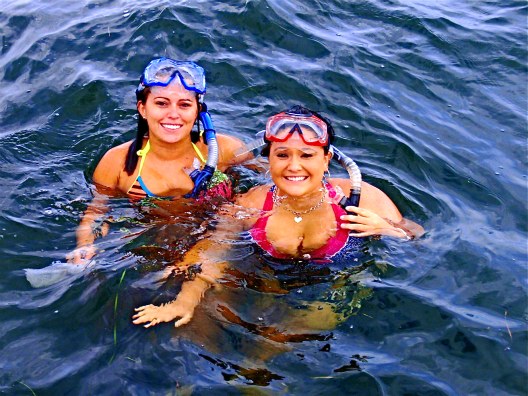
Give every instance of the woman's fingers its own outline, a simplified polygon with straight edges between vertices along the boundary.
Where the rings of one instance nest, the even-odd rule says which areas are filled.
[[[75,264],[82,264],[94,257],[96,253],[94,245],[86,245],[75,249],[74,251],[67,254],[66,258],[68,262]]]
[[[151,304],[151,305],[142,306],[134,309],[137,313],[132,317],[132,323],[137,324],[145,324],[144,327],[147,328],[151,327],[163,322],[169,322],[177,318],[181,318],[175,322],[175,327],[181,326],[190,322],[193,316],[193,312],[185,309],[178,309],[174,307],[160,306],[156,306]]]
[[[403,227],[399,227],[391,220],[383,218],[377,214],[367,209],[348,206],[346,209],[356,214],[352,215],[342,215],[341,220],[345,221],[341,224],[341,228],[349,230],[354,233],[354,237],[363,237],[377,235],[387,235],[400,238],[411,239],[414,235]]]
[[[348,206],[344,209],[348,212],[356,213],[358,215],[362,216],[366,216],[373,213],[370,210],[354,206]]]
[[[341,215],[341,219],[345,222],[341,224],[341,228],[349,230],[354,233],[354,237],[364,237],[378,235],[386,233],[388,229],[392,228],[387,221],[377,214],[367,209],[349,206],[345,209],[356,214]]]
[[[192,318],[192,314],[188,313],[187,313],[180,319],[175,322],[174,326],[177,327],[181,326],[190,322]]]
[[[344,215],[340,218],[345,222],[341,224],[342,228],[358,231],[363,231],[364,227],[368,227],[377,226],[376,222],[369,218],[358,216],[348,215]]]
[[[151,322],[149,325],[153,325],[152,324],[153,321],[157,319],[156,316],[156,309],[154,309],[158,307],[151,305],[147,305],[134,309],[137,313],[132,317],[134,325],[135,324],[143,324],[141,323]]]

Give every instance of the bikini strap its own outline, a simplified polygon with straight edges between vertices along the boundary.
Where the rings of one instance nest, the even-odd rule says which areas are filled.
[[[335,189],[334,188],[331,184],[331,183],[325,180],[325,186],[328,192],[329,199],[330,198],[334,198],[336,195],[337,194]]]
[[[144,148],[137,151],[137,155],[140,157],[141,157],[139,170],[138,173],[138,178],[141,174],[142,168],[143,167],[146,156],[150,149],[150,142],[148,139],[147,142]]]
[[[262,210],[265,211],[270,211],[272,210],[274,205],[273,200],[273,194],[276,187],[274,184],[268,191],[266,195],[265,201]]]
[[[196,145],[192,142],[191,142],[194,149],[200,160],[201,160],[205,165],[206,161],[202,154]]]

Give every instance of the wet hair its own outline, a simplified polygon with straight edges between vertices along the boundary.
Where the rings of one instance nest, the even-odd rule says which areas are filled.
[[[137,130],[135,139],[130,146],[128,150],[125,162],[125,168],[124,168],[128,175],[132,175],[137,165],[139,158],[136,152],[142,148],[142,146],[144,137],[148,135],[149,128],[147,120],[142,117],[138,110],[138,117]],[[136,98],[138,102],[141,101],[144,105],[151,91],[150,87],[146,87],[140,91],[136,90]],[[191,140],[194,144],[199,141],[201,133],[198,120],[198,116],[196,122],[197,126],[197,130],[191,130]],[[199,102],[198,95],[196,95],[196,100],[198,105],[198,109],[200,112],[201,106]]]
[[[295,105],[282,112],[293,115],[315,116],[324,122],[327,126],[327,130],[329,137],[329,141],[327,145],[323,146],[324,152],[326,155],[329,151],[330,146],[334,140],[335,134],[334,130],[329,120],[318,113],[314,111],[308,109],[300,105]],[[270,153],[271,142],[264,137],[264,140],[266,144],[264,148],[261,151],[261,156],[268,157]]]

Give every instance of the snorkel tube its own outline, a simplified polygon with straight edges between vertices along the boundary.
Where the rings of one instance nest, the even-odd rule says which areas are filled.
[[[333,154],[333,158],[343,166],[347,171],[349,175],[351,182],[351,189],[350,194],[348,198],[344,196],[338,203],[342,208],[346,210],[346,206],[353,206],[357,207],[359,204],[361,189],[362,177],[359,168],[353,160],[345,155],[338,149],[335,146],[331,145],[329,151]],[[350,214],[352,212],[346,212]]]
[[[219,156],[218,145],[216,137],[216,132],[213,125],[212,120],[205,103],[201,103],[201,109],[199,113],[199,119],[204,128],[203,135],[204,141],[208,148],[208,155],[206,163],[201,170],[195,169],[189,175],[194,184],[193,190],[184,196],[187,198],[198,198],[200,192],[207,190],[208,184],[215,172]]]

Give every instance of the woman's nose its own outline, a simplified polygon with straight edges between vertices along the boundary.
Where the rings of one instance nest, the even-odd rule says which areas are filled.
[[[301,165],[300,160],[297,156],[292,156],[288,164],[288,169],[291,170],[299,170],[301,169]]]
[[[176,119],[180,117],[179,111],[176,105],[173,105],[169,107],[169,117]]]

